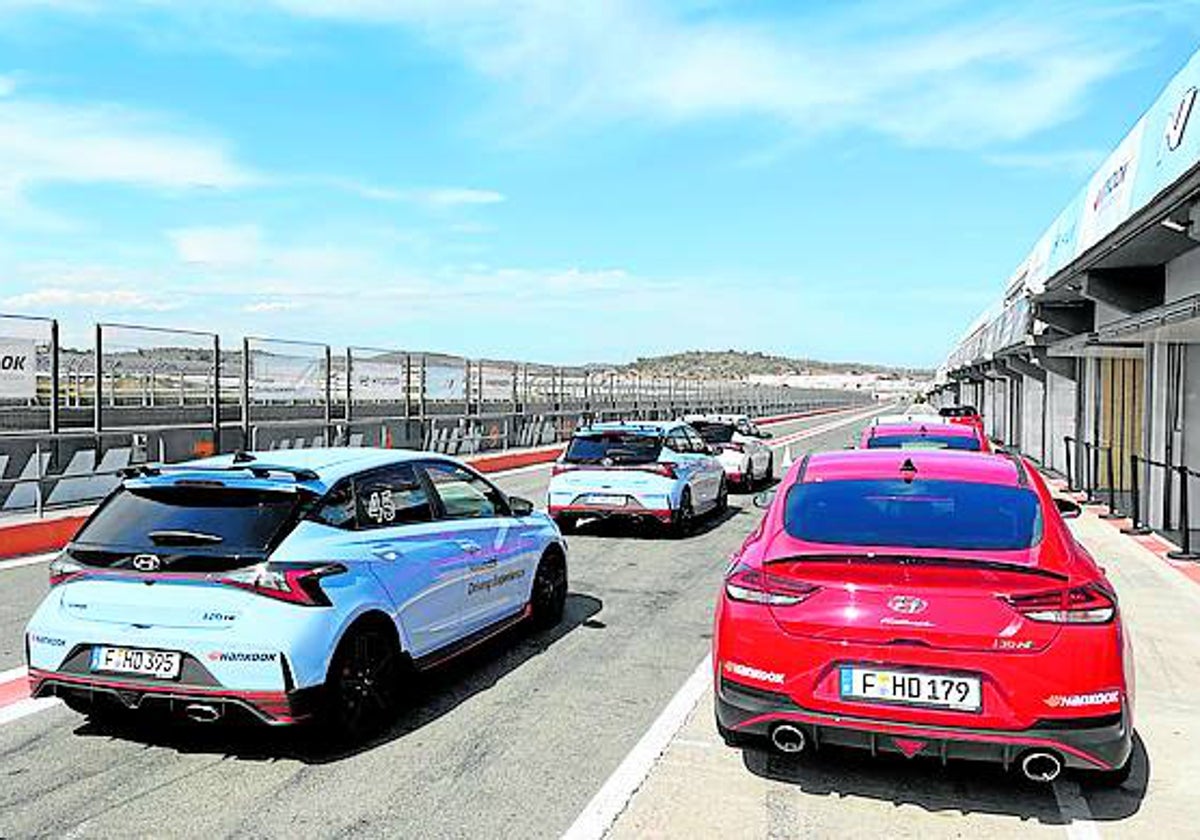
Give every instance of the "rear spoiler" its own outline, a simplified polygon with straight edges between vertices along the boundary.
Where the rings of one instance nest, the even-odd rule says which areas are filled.
[[[167,473],[201,472],[228,473],[244,472],[260,479],[267,479],[273,474],[289,475],[295,482],[314,481],[319,479],[319,475],[311,469],[255,462],[251,464],[244,463],[225,466],[209,465],[200,466],[147,464],[123,468],[120,472],[122,479],[129,479],[160,476]]]

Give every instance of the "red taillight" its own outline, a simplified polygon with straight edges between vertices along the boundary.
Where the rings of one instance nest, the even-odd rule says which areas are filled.
[[[555,462],[552,468],[552,476],[555,476],[578,469],[577,467],[569,464]]]
[[[736,601],[777,606],[789,606],[801,603],[818,591],[819,587],[800,581],[778,576],[762,571],[739,565],[728,574],[725,583],[725,591],[728,597]]]
[[[306,606],[330,606],[331,602],[321,586],[321,579],[346,572],[346,567],[338,563],[318,564],[261,564],[249,569],[216,575],[212,579],[220,583],[247,590],[274,599]]]
[[[48,566],[49,583],[52,587],[81,576],[86,572],[86,567],[74,560],[64,553],[59,555]]]
[[[637,467],[637,469],[654,473],[670,479],[676,479],[677,475],[673,464],[665,463],[656,463],[646,465],[642,467]]]
[[[742,443],[734,442],[730,442],[728,443],[720,444],[721,448],[728,451],[744,452],[745,448]]]
[[[1097,584],[1026,595],[1009,596],[1004,600],[1025,617],[1034,621],[1063,624],[1101,624],[1111,622],[1116,614],[1116,599]]]

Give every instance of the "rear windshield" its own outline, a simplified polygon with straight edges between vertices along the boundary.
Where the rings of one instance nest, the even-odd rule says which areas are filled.
[[[721,423],[697,421],[690,424],[700,435],[705,442],[711,444],[719,444],[731,442],[736,429],[734,425],[726,423]]]
[[[796,484],[786,494],[785,528],[792,537],[811,542],[859,546],[881,546],[970,550],[1018,550],[1030,548],[1041,540],[1042,522],[1038,497],[1027,488],[941,480],[911,480],[896,479],[844,480]]]
[[[947,449],[969,451],[979,451],[981,447],[978,439],[972,436],[960,435],[914,434],[897,434],[872,436],[868,441],[868,449]]]
[[[972,417],[978,414],[975,408],[971,406],[951,406],[939,409],[939,415],[945,417]]]
[[[662,447],[662,439],[657,434],[617,431],[612,432],[588,433],[577,435],[572,438],[564,457],[564,462],[584,464],[608,461],[614,464],[628,464],[651,463],[657,461]]]
[[[76,546],[88,549],[219,555],[264,554],[272,547],[285,525],[294,520],[301,500],[297,494],[225,487],[169,487],[121,489],[108,500],[74,540]]]

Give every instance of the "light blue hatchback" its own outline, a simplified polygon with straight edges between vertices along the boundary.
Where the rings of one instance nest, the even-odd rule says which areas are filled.
[[[33,696],[59,696],[73,709],[97,716],[160,708],[206,722],[240,710],[268,724],[288,724],[319,716],[354,735],[384,724],[411,676],[527,618],[544,627],[561,621],[567,592],[566,545],[553,521],[526,500],[507,496],[472,468],[442,455],[398,450],[316,449],[216,457],[188,464],[131,471],[51,565],[51,590],[32,618],[25,637]]]
[[[600,423],[577,430],[555,466],[548,491],[548,510],[563,531],[570,531],[579,520],[593,518],[652,519],[686,533],[699,514],[726,509],[729,501],[725,472],[713,449],[689,424],[679,421]]]

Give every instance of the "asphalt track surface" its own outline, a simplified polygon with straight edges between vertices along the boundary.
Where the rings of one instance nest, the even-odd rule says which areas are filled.
[[[570,537],[570,593],[563,624],[540,634],[521,629],[505,634],[427,677],[389,731],[372,743],[348,749],[329,743],[319,732],[185,724],[104,728],[58,705],[0,726],[0,836],[263,836],[556,837],[568,828],[709,650],[712,610],[725,562],[760,517],[749,496],[735,494],[725,517],[707,520],[687,539],[667,539],[655,530],[600,523]],[[0,671],[22,665],[21,638],[25,621],[47,590],[44,562],[0,571]],[[848,415],[833,415],[773,425],[777,440],[801,431],[816,432],[790,445],[793,454],[846,446],[863,422],[829,428]],[[533,468],[497,477],[505,491],[543,503],[549,468]]]

